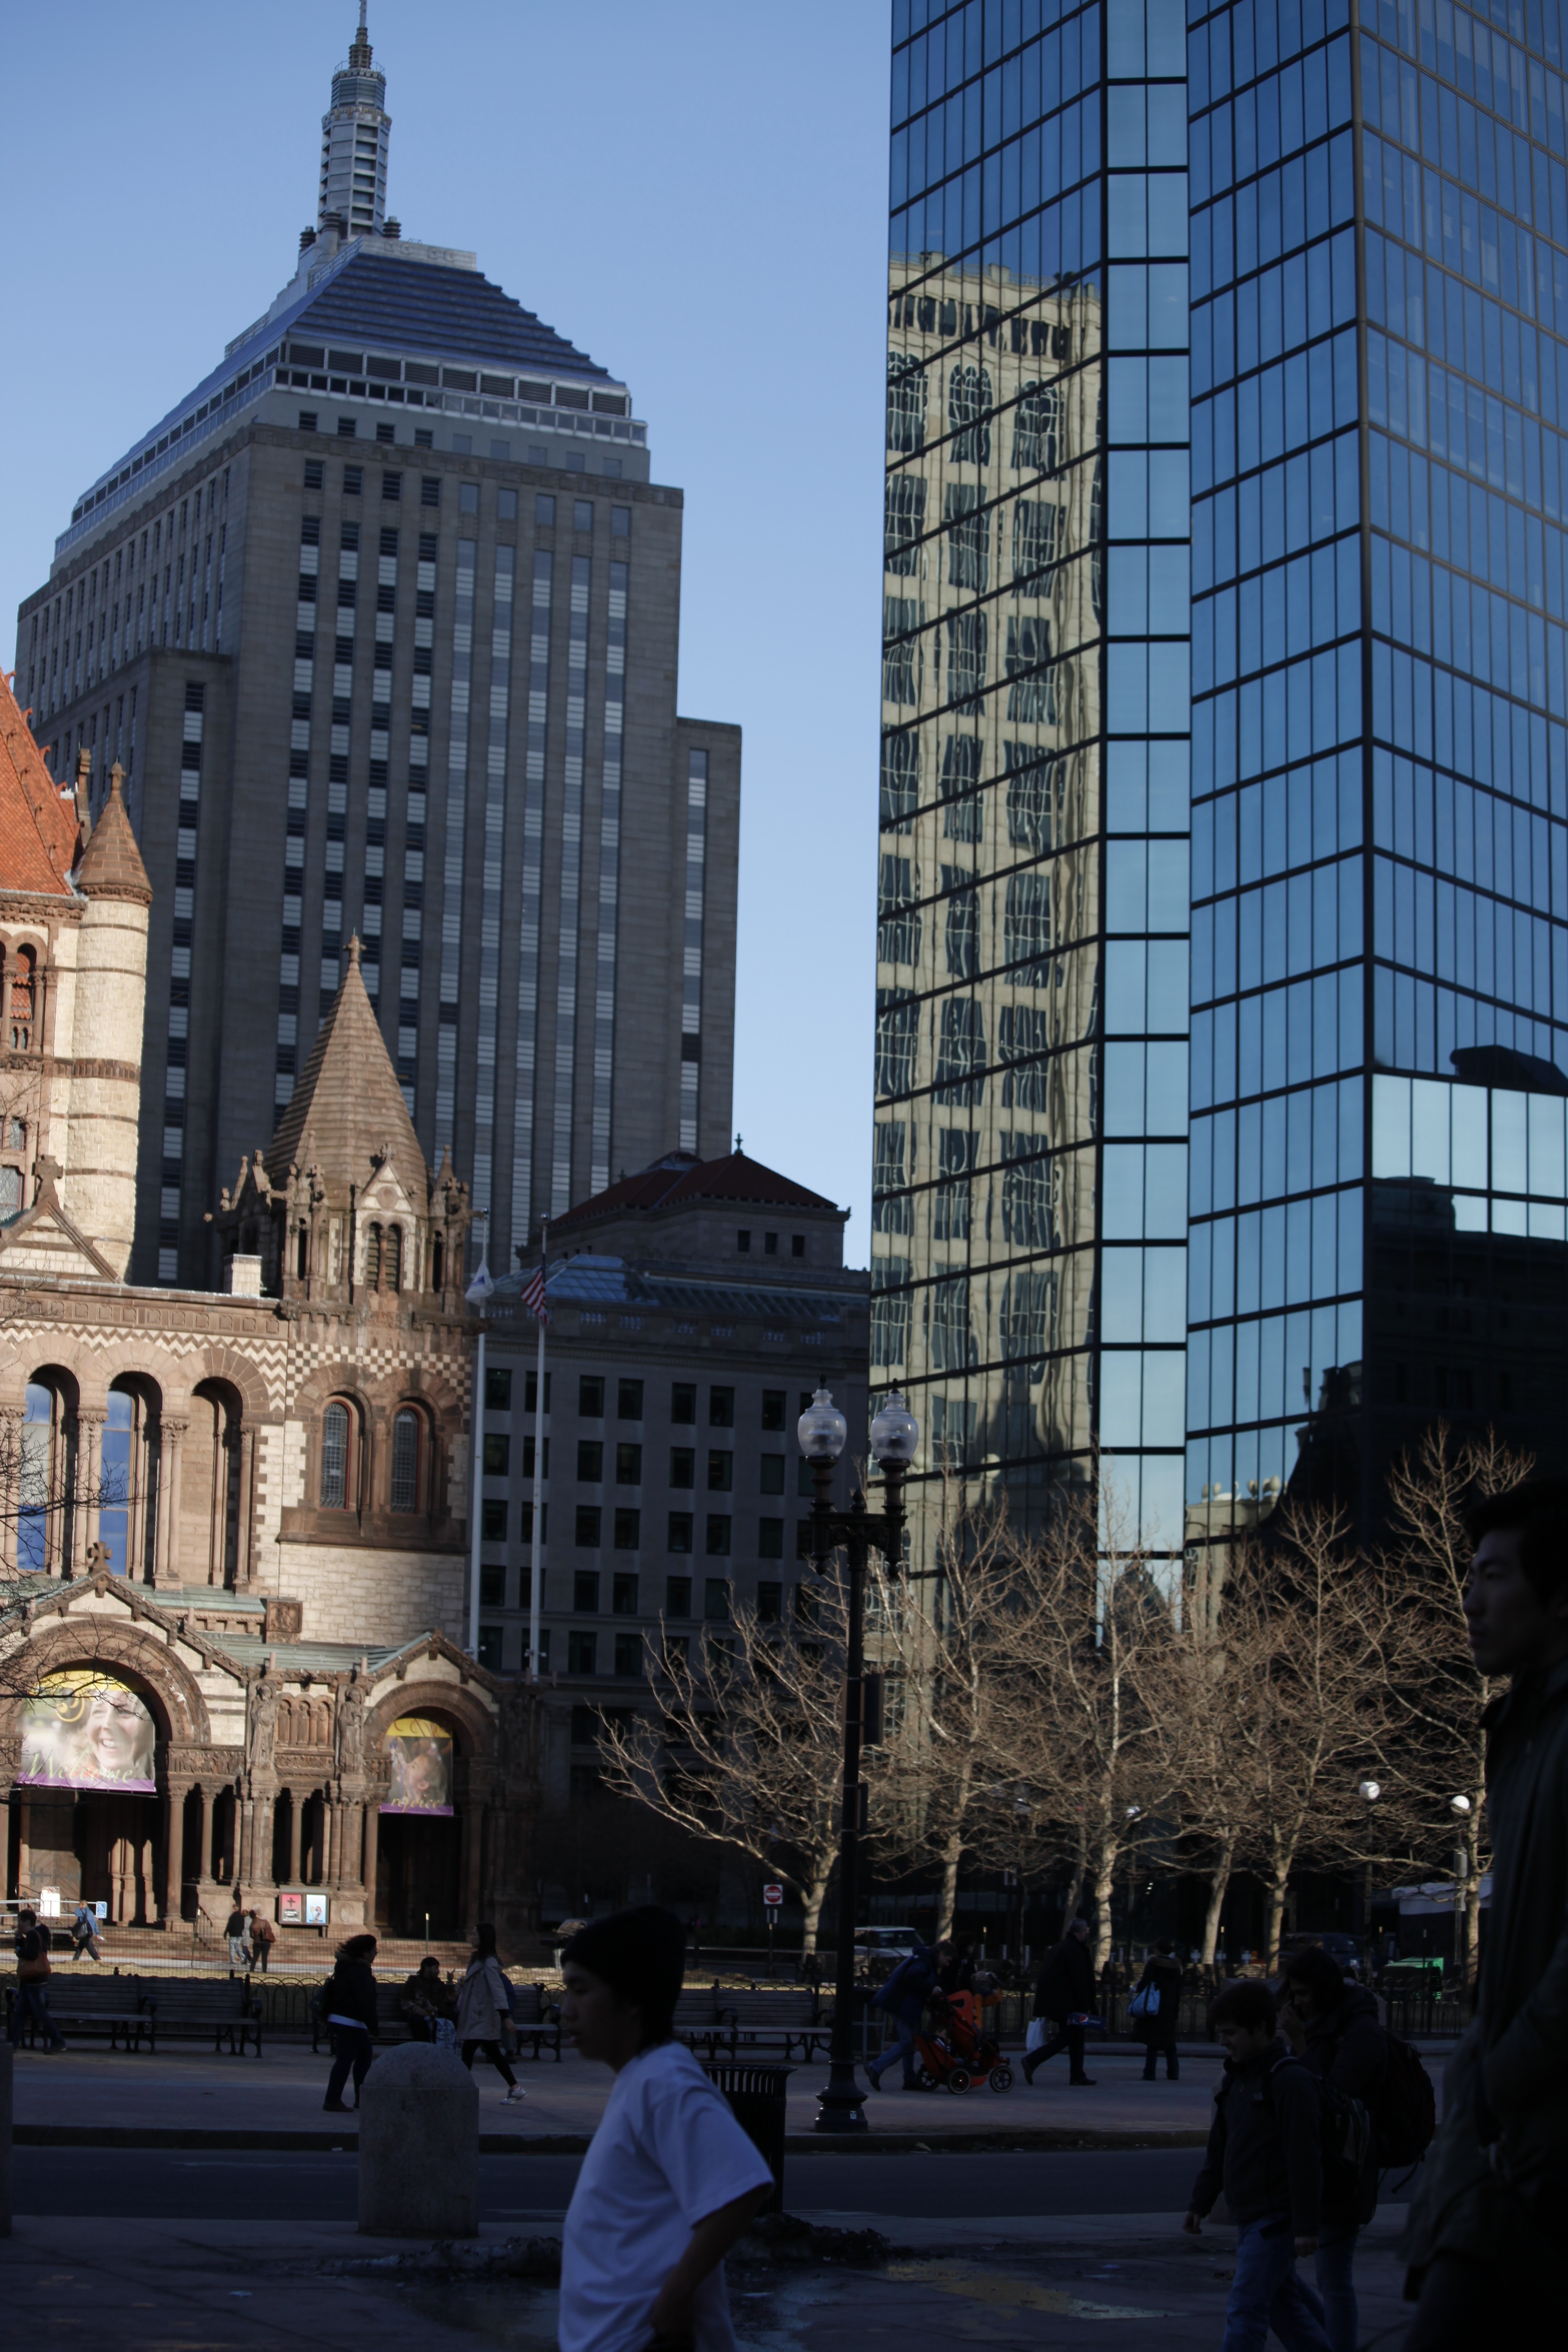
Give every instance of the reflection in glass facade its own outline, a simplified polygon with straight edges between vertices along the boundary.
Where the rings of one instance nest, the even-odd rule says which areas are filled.
[[[1157,1541],[1255,1513],[1282,1484],[1330,1484],[1366,1511],[1386,1455],[1439,1412],[1558,1458],[1568,1268],[1562,1158],[1568,1061],[1568,695],[1562,528],[1568,469],[1568,147],[1558,5],[1370,5],[1354,20],[1344,0],[1249,0],[1208,13],[1132,0],[1058,15],[1048,0],[895,5],[872,1377],[904,1381],[928,1436],[927,1475],[947,1463],[1007,1489],[1024,1517],[1100,1443]]]

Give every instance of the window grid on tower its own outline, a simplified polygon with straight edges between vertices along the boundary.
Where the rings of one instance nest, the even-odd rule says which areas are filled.
[[[468,742],[472,677],[472,649],[477,543],[470,539],[458,541],[452,644],[453,647],[437,1041],[437,1131],[442,1144],[453,1140],[462,926],[463,876],[468,781]]]
[[[610,568],[599,865],[591,1186],[595,1193],[609,1184],[614,1076],[619,859],[628,564],[612,562]]]
[[[476,1211],[488,1214],[492,1207],[494,1135],[499,1108],[497,1044],[501,895],[507,793],[506,766],[510,710],[515,547],[498,544],[495,558],[483,858],[473,1180],[473,1201]]]
[[[553,556],[546,550],[534,554],[531,627],[522,880],[520,927],[511,1219],[511,1243],[514,1250],[527,1244],[531,1227],[534,1124],[533,1095],[537,1058],[540,929],[546,741]]]
[[[275,1104],[281,1108],[292,1094],[297,1069],[303,877],[308,817],[310,755],[320,562],[321,517],[306,515],[301,521],[286,827],[282,930],[279,962],[279,991],[275,1057]]]
[[[171,985],[167,1022],[163,1155],[160,1202],[158,1282],[174,1284],[178,1276],[181,1196],[189,1021],[190,964],[197,846],[205,697],[202,682],[186,680],[182,737]]]
[[[552,1163],[552,1215],[559,1216],[570,1206],[576,1025],[577,960],[581,930],[582,834],[586,667],[592,559],[573,557],[569,636],[557,994],[555,1033],[554,1108]]]
[[[689,754],[687,791],[687,831],[684,910],[679,1137],[680,1150],[691,1151],[698,1150],[705,879],[708,752],[694,749]]]

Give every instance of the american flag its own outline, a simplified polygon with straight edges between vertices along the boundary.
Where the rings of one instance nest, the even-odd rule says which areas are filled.
[[[522,1293],[522,1305],[542,1324],[550,1320],[546,1300],[546,1280],[543,1262],[535,1269]]]

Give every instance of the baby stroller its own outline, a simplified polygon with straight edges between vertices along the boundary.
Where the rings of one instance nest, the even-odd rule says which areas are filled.
[[[917,2036],[916,2050],[921,2086],[927,2090],[943,2086],[955,2095],[963,2094],[975,2083],[985,2081],[995,2093],[1010,2090],[1015,2076],[995,2039],[983,2031],[982,2003],[973,1992],[933,1997],[929,2011],[935,2030]]]

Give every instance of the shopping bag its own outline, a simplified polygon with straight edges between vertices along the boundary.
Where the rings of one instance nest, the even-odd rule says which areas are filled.
[[[1042,2018],[1031,2018],[1027,2025],[1026,2049],[1028,2053],[1044,2046],[1048,2038],[1048,2021]]]

